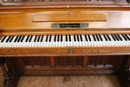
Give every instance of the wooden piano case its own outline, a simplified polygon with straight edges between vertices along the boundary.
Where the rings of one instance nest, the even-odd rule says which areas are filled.
[[[129,18],[130,13],[129,10],[130,10],[129,6],[126,1],[120,1],[104,0],[94,1],[88,0],[90,1],[82,0],[78,1],[78,0],[73,3],[73,0],[66,0],[62,1],[58,0],[49,0],[51,1],[43,0],[0,0],[1,4],[0,9],[0,36],[16,35],[70,35],[77,34],[75,35],[82,34],[121,34],[125,33],[130,34],[130,16]],[[122,87],[130,87],[130,73],[129,69],[130,65],[130,46],[98,46],[92,47],[94,46],[86,47],[82,46],[78,47],[72,46],[68,46],[66,47],[10,47],[0,47],[0,65],[3,71],[4,77],[4,87],[16,87],[18,80],[21,75],[43,75],[47,76],[52,75],[105,75],[114,74],[118,77]],[[89,24],[89,27],[81,28],[62,28],[55,26],[61,23],[64,24],[86,23]],[[88,4],[84,4],[85,1]],[[35,2],[38,5],[34,5]],[[107,6],[112,6],[112,8]],[[101,4],[98,2],[102,2]],[[95,5],[91,4],[95,3]],[[99,6],[98,8],[95,6]]]

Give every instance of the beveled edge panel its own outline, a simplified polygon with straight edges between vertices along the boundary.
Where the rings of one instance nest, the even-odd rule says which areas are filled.
[[[105,75],[109,74],[107,75],[114,74],[117,72],[113,70],[97,70],[91,71],[87,70],[89,71],[85,70],[87,71],[24,71],[19,73],[22,75],[34,75],[32,76],[37,75],[35,76],[39,75],[43,75],[48,76],[53,75],[58,76],[65,75],[69,76],[67,75],[81,75],[79,76],[86,75]]]
[[[43,47],[39,48],[41,47],[37,48],[39,47],[33,48],[0,48],[0,57],[4,57],[17,56],[68,56],[66,55],[71,56],[89,56],[104,55],[130,55],[130,47],[126,47],[128,46],[124,47],[48,47],[49,48],[45,47]],[[70,48],[71,48],[73,52],[72,53],[68,51],[70,51]]]
[[[82,21],[80,22],[87,21],[107,21],[106,17],[104,16],[106,15],[100,14],[73,14],[70,13],[66,14],[47,14],[49,15],[43,14],[39,14],[34,16],[32,20],[34,22],[70,22],[75,21],[73,22],[77,21],[79,22]]]
[[[97,69],[100,70],[114,70],[114,68],[112,67],[103,67],[99,68],[95,67],[92,68],[88,67],[84,68],[80,67],[69,67],[55,68],[33,68],[35,67],[31,68],[24,67],[24,69],[22,70],[27,71],[37,71],[35,70],[40,71],[61,71],[59,70],[66,71],[77,71],[78,70],[83,71],[87,70],[85,71],[93,70],[91,71],[96,71]]]

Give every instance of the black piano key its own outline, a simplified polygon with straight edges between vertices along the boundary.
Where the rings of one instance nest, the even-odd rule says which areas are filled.
[[[40,42],[42,42],[44,37],[42,34]]]
[[[20,36],[17,36],[14,41],[15,43],[19,37]]]
[[[124,34],[129,41],[130,39],[126,34],[125,34]]]
[[[52,35],[50,35],[49,42],[51,42]]]
[[[116,41],[116,39],[113,34],[111,35],[114,41]]]
[[[45,42],[46,41],[47,43],[48,39],[48,36],[47,34]]]
[[[23,42],[24,38],[26,37],[24,36],[22,36],[22,38],[20,42]]]
[[[19,43],[20,42],[21,42],[24,37],[25,36],[21,36]]]
[[[67,34],[66,36],[66,41],[68,41]]]
[[[29,42],[31,42],[33,36],[30,36]]]
[[[57,38],[57,42],[59,42],[60,36],[58,34]]]
[[[19,35],[18,38],[16,42],[18,42],[20,37]]]
[[[85,40],[88,41],[87,36],[86,34],[85,36]]]
[[[36,43],[37,42],[41,41],[40,40],[40,35],[38,35]]]
[[[74,34],[74,41],[76,41],[76,36]]]
[[[28,42],[30,36],[27,36],[26,40],[24,41],[27,42]]]
[[[103,40],[100,34],[98,34],[99,37],[102,42]]]
[[[91,40],[90,35],[88,35],[88,38],[90,42]]]
[[[122,36],[121,38],[119,34],[116,35],[119,37],[120,41],[122,41]]]
[[[7,36],[4,36],[1,41],[1,42],[5,42],[3,41],[5,40]]]
[[[96,40],[95,35],[92,35],[94,40],[95,42]]]
[[[7,43],[11,37],[10,35],[6,40]]]
[[[56,42],[56,34],[54,37],[54,42]]]
[[[61,43],[63,40],[63,35],[61,35]]]
[[[107,33],[106,35],[109,41],[111,41],[111,39]]]
[[[69,41],[71,41],[71,35],[69,35]]]
[[[22,36],[20,36],[17,42],[20,42]]]
[[[9,42],[13,42],[12,41],[14,37],[13,35],[9,41]]]
[[[10,40],[11,40],[13,36],[11,36],[8,42],[10,42]]]
[[[100,39],[98,35],[96,33],[95,37],[97,38],[97,41],[100,41]]]
[[[21,42],[21,40],[23,36],[20,36],[17,42]]]
[[[116,35],[115,33],[114,35],[117,41],[119,41],[119,39]]]
[[[104,33],[103,35],[106,41],[108,41],[108,39]]]
[[[80,40],[83,41],[82,36],[81,34],[80,36]]]
[[[127,39],[124,35],[123,33],[122,36],[127,42]]]
[[[14,36],[11,36],[8,42],[11,42]]]

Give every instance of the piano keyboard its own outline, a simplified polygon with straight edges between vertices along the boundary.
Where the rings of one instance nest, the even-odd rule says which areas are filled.
[[[79,47],[86,46],[130,46],[130,34],[101,34],[103,35],[99,34],[94,34],[90,35],[89,34],[85,35],[42,35],[30,36],[32,35],[28,36],[3,36],[1,40],[0,41],[0,47],[62,47],[75,46]]]

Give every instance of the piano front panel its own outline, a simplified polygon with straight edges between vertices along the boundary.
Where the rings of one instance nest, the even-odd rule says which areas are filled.
[[[46,57],[23,57],[11,58],[13,59],[15,64],[17,65],[17,69],[19,70],[21,74],[30,74],[25,72],[27,71],[28,72],[32,72],[32,75],[36,73],[33,72],[37,71],[40,73],[36,75],[42,74],[39,72],[50,71],[60,71],[58,70],[66,72],[67,71],[71,71],[69,72],[68,72],[69,74],[72,71],[76,71],[75,72],[80,70],[81,71],[91,72],[90,71],[92,72],[88,74],[94,74],[94,72],[99,71],[97,70],[104,71],[104,74],[106,74],[105,70],[106,71],[108,71],[107,75],[108,74],[112,74],[113,73],[121,66],[120,63],[123,60],[121,59],[125,56],[54,56],[56,57],[52,56],[48,57],[50,56]],[[97,74],[99,74],[98,72]],[[103,72],[102,73],[103,75]],[[45,76],[45,73],[44,74]],[[76,73],[75,74],[76,76]]]
[[[128,11],[118,11],[118,9],[114,11],[110,11],[113,9],[109,9],[109,11],[102,9],[99,8],[96,10],[91,9],[93,10],[87,9],[89,10],[83,9],[79,9],[75,8],[77,9],[63,9],[63,11],[61,11],[58,9],[39,9],[36,13],[37,9],[29,10],[28,9],[24,10],[8,10],[8,13],[6,10],[2,10],[0,13],[0,25],[1,29],[0,30],[36,30],[38,31],[41,30],[49,29],[47,30],[64,29],[87,29],[85,30],[92,29],[116,29],[128,28],[130,27],[129,22],[130,24],[130,16],[129,18],[130,12]],[[88,24],[88,27],[83,28],[79,27],[75,28],[76,27],[72,28],[67,27],[63,28],[55,28],[50,25],[55,24],[74,24],[77,23],[84,23]],[[13,23],[12,21],[13,19]],[[98,10],[100,11],[97,11]]]

